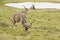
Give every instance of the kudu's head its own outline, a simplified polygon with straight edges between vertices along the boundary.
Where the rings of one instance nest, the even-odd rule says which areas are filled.
[[[32,24],[36,21],[35,20],[33,21],[29,24],[27,24],[23,25],[25,30],[27,31],[30,27],[31,29]]]
[[[26,27],[31,28],[32,24],[36,21],[34,20]]]

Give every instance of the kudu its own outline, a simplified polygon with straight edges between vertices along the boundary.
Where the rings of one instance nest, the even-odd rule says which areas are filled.
[[[11,22],[11,25],[15,25],[16,22],[21,22],[23,27],[24,27],[24,30],[28,30],[28,27],[32,25],[33,21],[32,24],[31,22],[29,26],[26,19],[26,14],[28,10],[27,7],[26,9],[24,5],[25,10],[23,10],[20,12],[13,13],[11,16],[11,20],[10,18]]]

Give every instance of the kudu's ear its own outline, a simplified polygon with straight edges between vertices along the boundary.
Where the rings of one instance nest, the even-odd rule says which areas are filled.
[[[29,10],[23,5],[24,9],[27,11]]]

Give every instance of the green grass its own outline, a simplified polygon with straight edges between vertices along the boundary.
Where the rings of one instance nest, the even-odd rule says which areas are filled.
[[[60,3],[60,0],[0,0],[0,4],[6,3],[17,2],[32,2],[30,1],[35,2],[49,2]]]
[[[2,25],[0,25],[0,40],[60,40],[60,10],[54,9],[42,9],[32,10],[30,9],[27,14],[27,19],[28,23],[31,23],[35,18],[35,21],[31,27],[28,31],[24,31],[22,27],[21,23],[17,23],[16,25],[18,26],[12,26],[14,27],[10,28],[10,15],[14,12],[22,10],[23,9],[18,9],[5,6],[1,5],[0,6],[0,22],[6,23]],[[2,26],[6,24],[7,24],[9,25],[7,26]]]
[[[16,23],[17,26],[12,26],[14,27],[10,28],[10,16],[13,12],[20,11],[23,9],[12,8],[14,7],[9,7],[2,5],[2,3],[11,2],[17,2],[24,1],[24,0],[15,0],[16,1],[11,0],[7,1],[9,0],[0,0],[0,40],[60,40],[60,10],[54,9],[43,9],[31,10],[31,9],[27,12],[26,16],[27,14],[27,19],[28,23],[31,23],[35,18],[35,21],[32,25],[30,29],[28,31],[24,31],[22,26],[21,23],[20,21],[20,23]],[[56,2],[54,1],[56,0],[31,0],[32,1],[43,1]],[[26,1],[30,1],[29,0],[25,0]],[[58,0],[56,1],[57,3]]]

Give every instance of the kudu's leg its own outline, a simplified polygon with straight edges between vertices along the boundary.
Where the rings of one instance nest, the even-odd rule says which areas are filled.
[[[11,26],[15,25],[16,21],[12,20],[11,22]]]

